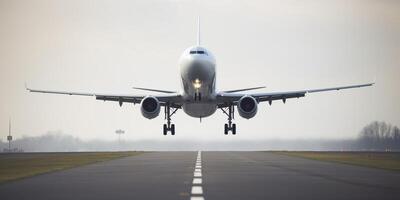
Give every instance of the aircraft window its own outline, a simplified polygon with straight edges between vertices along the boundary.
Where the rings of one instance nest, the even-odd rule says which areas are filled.
[[[190,54],[196,54],[196,51],[190,51]]]
[[[198,54],[205,54],[205,52],[203,51],[197,51]]]

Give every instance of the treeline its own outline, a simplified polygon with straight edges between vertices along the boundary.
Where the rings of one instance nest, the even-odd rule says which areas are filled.
[[[111,141],[93,140],[85,141],[73,136],[65,134],[59,131],[53,132],[49,132],[41,136],[25,137],[17,138],[12,141],[11,148],[30,152],[84,151],[121,151],[134,150],[157,151],[171,150],[175,151],[188,150],[196,150],[200,149],[205,150],[232,150],[236,151],[241,150],[245,151],[274,150],[309,151],[395,151],[400,152],[400,129],[388,123],[375,121],[362,128],[357,138],[349,139],[287,139],[240,139],[228,141],[220,141],[211,139],[202,141],[186,139],[187,140],[164,140],[160,139],[144,140],[135,140]],[[0,151],[8,149],[8,142],[0,139]]]
[[[363,150],[391,151],[400,151],[400,129],[397,127],[385,122],[374,121],[363,128],[360,134],[357,142],[358,147]]]

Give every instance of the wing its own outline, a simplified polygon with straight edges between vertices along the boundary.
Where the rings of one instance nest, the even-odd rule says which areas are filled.
[[[236,104],[236,103],[241,97],[245,95],[249,95],[253,97],[259,102],[268,101],[271,105],[273,100],[281,100],[286,103],[286,99],[293,98],[298,98],[303,97],[308,93],[312,93],[330,91],[338,90],[355,88],[366,87],[374,85],[374,83],[369,83],[367,84],[354,85],[339,87],[335,87],[318,89],[306,90],[294,91],[280,92],[262,93],[248,94],[230,93],[226,93],[222,92],[217,95],[218,107],[226,107],[230,105],[231,104]]]
[[[155,92],[166,93],[170,94],[174,93],[178,93],[175,91],[164,90],[154,89],[149,88],[135,87],[131,87],[134,89],[139,90],[150,91]]]
[[[265,86],[262,86],[258,87],[246,88],[231,90],[223,91],[223,93],[233,93],[245,91],[260,89],[265,88]]]
[[[67,95],[84,96],[95,97],[96,100],[111,101],[119,102],[120,107],[124,102],[129,103],[135,103],[133,104],[139,103],[143,100],[142,99],[146,97],[146,95],[134,95],[112,94],[91,93],[73,92],[65,91],[43,90],[33,89],[26,87],[26,88],[29,92],[54,94]],[[182,104],[181,95],[176,93],[175,94],[157,95],[151,95],[157,98],[160,102],[161,106],[165,106],[166,104],[170,104],[170,106],[176,108],[180,108]]]

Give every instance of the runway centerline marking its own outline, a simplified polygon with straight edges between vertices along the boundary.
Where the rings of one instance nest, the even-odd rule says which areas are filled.
[[[202,177],[202,173],[200,172],[194,172],[194,177]]]
[[[200,178],[194,178],[193,180],[193,184],[202,184],[202,179]]]
[[[203,194],[202,186],[192,186],[192,190],[191,193],[194,194]]]
[[[198,151],[196,159],[195,166],[193,174],[194,178],[193,179],[191,191],[191,195],[190,200],[205,200],[203,196],[203,188],[202,186],[203,182],[201,176],[202,178],[202,168],[201,151]]]

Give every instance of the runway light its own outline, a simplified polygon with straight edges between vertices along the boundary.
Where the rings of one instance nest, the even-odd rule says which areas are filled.
[[[201,81],[199,79],[195,79],[195,82],[194,80],[193,85],[195,89],[199,89],[201,86]]]

